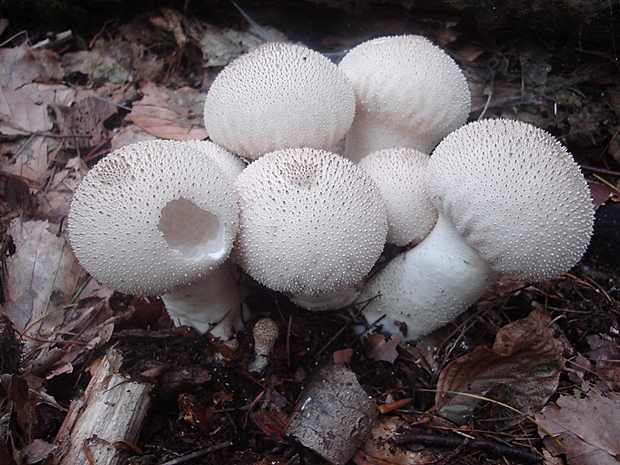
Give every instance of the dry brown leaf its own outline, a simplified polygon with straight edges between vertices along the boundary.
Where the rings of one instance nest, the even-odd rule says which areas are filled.
[[[53,123],[48,114],[47,110],[50,105],[57,104],[70,105],[74,98],[75,91],[65,86],[57,85],[51,86],[39,84],[29,84],[15,91],[0,87],[0,134],[15,136],[24,136],[15,142],[4,144],[3,150],[14,155],[3,161],[0,167],[3,171],[31,180],[38,184],[42,182],[47,173],[53,152],[60,144],[61,139],[48,137],[44,135],[53,128]]]
[[[365,338],[364,342],[366,353],[371,359],[378,361],[386,361],[393,364],[398,356],[397,348],[401,338],[396,334],[391,335],[387,340],[384,335],[377,333],[372,333]]]
[[[35,81],[48,81],[53,77],[59,77],[59,59],[54,53],[46,50],[32,50],[25,43],[15,48],[0,48],[0,86],[13,90]]]
[[[615,341],[611,340],[608,336],[591,335],[587,337],[587,341],[592,350],[586,354],[591,362],[595,362],[595,367],[594,371],[599,377],[601,381],[598,385],[603,391],[612,390],[616,390],[620,388],[620,352]]]
[[[49,228],[59,228],[44,221],[23,221],[15,219],[8,231],[16,244],[16,253],[7,259],[9,291],[9,298],[6,313],[20,332],[27,328],[26,334],[36,335],[41,331],[48,333],[63,320],[63,312],[57,312],[53,301],[68,302],[75,289],[79,277],[83,272],[64,236],[59,237]]]
[[[148,16],[151,23],[157,27],[173,34],[180,49],[184,49],[188,39],[184,31],[184,24],[186,21],[184,17],[176,10],[170,7],[163,7],[156,13],[152,13]]]
[[[555,456],[565,454],[569,465],[617,465],[620,454],[620,395],[611,392],[609,397],[605,397],[593,390],[586,399],[579,399],[569,396],[561,396],[555,404],[547,407],[542,414],[536,415],[536,419],[548,430],[558,438],[564,447],[560,448],[554,439],[546,437],[544,442],[547,449]],[[544,437],[546,433],[540,432],[540,436]]]
[[[65,168],[55,173],[49,182],[48,182],[44,191],[39,193],[39,203],[38,212],[42,217],[46,217],[53,223],[59,224],[64,216],[69,214],[70,205],[73,195],[77,187],[85,175],[88,169],[82,158],[78,156],[70,159],[66,162]]]
[[[129,69],[124,62],[131,58],[131,54],[127,52],[127,46],[122,47],[122,40],[118,39],[111,42],[98,41],[94,50],[86,50],[64,54],[62,57],[62,66],[65,71],[65,75],[70,75],[74,73],[80,73],[87,76],[94,81],[109,81],[115,83],[121,83],[130,82],[134,77]]]
[[[351,358],[353,354],[353,349],[349,348],[348,348],[336,351],[333,353],[333,357],[334,363],[341,365],[345,365],[350,363],[351,362]]]
[[[105,136],[106,131],[103,124],[111,116],[116,113],[116,106],[108,101],[93,95],[89,95],[71,105],[66,105],[52,104],[51,107],[54,110],[55,122],[62,136],[76,136],[74,137],[65,137],[65,148],[87,148],[96,146],[101,143]]]
[[[208,136],[203,126],[203,110],[205,95],[187,87],[177,90],[172,90],[157,86],[151,82],[146,82],[141,88],[144,97],[133,105],[131,113],[128,115],[128,119],[147,132],[157,137],[176,140],[186,140],[203,139]]]
[[[250,33],[227,28],[218,28],[209,24],[204,24],[204,31],[196,31],[193,36],[198,36],[199,42],[202,50],[204,67],[226,66],[230,61],[244,53],[257,47],[264,42],[257,36]]]
[[[468,421],[481,400],[475,398],[451,394],[445,391],[461,392],[481,396],[488,396],[498,401],[503,402],[529,415],[543,407],[550,396],[555,392],[563,366],[562,345],[554,336],[554,330],[548,326],[550,322],[550,314],[543,310],[533,310],[528,317],[509,324],[498,331],[495,342],[492,348],[480,346],[470,353],[452,362],[444,368],[439,377],[436,398],[436,413],[458,424],[462,424]]]
[[[620,196],[617,190],[609,186],[596,182],[588,181],[588,185],[595,209],[597,209],[603,205],[609,200],[615,201],[616,202],[620,201]]]

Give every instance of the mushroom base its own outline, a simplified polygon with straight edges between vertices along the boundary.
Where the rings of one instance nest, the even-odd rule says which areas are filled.
[[[364,315],[371,328],[375,323],[386,333],[402,333],[407,340],[417,340],[451,321],[481,297],[488,288],[502,276],[493,270],[463,238],[454,229],[448,220],[441,213],[435,228],[418,246],[393,259],[387,266],[377,272],[367,283],[357,301],[361,305],[365,305]]]
[[[226,341],[236,331],[243,330],[248,317],[247,310],[243,304],[244,292],[244,287],[238,284],[231,261],[226,261],[211,274],[202,280],[192,285],[162,296],[169,314],[176,326],[188,325],[203,333],[209,332],[214,336]]]

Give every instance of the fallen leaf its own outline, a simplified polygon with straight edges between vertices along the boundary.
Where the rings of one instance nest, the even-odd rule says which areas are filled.
[[[550,314],[543,310],[533,310],[528,317],[509,324],[499,330],[492,348],[479,346],[470,353],[450,363],[442,371],[437,382],[436,413],[458,424],[463,424],[469,420],[481,400],[475,398],[452,394],[445,391],[458,392],[480,396],[488,396],[530,415],[541,409],[557,388],[560,374],[563,369],[562,345],[554,336],[554,330],[548,326],[550,322]],[[514,412],[506,412],[512,416]]]
[[[17,47],[0,49],[0,86],[14,90],[31,83],[35,81],[48,81],[52,78],[59,78],[59,61],[57,56],[52,52],[44,50],[33,50],[25,43]]]
[[[60,301],[68,302],[75,289],[77,281],[83,272],[64,236],[51,232],[50,228],[58,229],[58,226],[51,225],[46,221],[24,221],[17,219],[12,222],[8,231],[15,243],[16,253],[7,259],[9,292],[9,302],[5,310],[18,331],[22,332],[27,329],[26,334],[36,335],[41,331],[48,333],[63,320],[63,312],[57,312],[52,300],[53,295],[60,295]]]
[[[129,44],[120,37],[112,41],[97,41],[93,50],[84,50],[76,52],[67,53],[62,56],[62,65],[66,75],[78,73],[88,76],[95,81],[109,81],[115,83],[123,83],[131,81],[135,78],[132,73],[131,60],[132,56]]]
[[[345,365],[350,363],[352,355],[353,355],[353,349],[349,348],[348,348],[336,351],[333,353],[333,357],[334,363],[341,365]]]
[[[42,216],[48,218],[52,223],[60,224],[62,218],[68,215],[72,198],[76,189],[88,170],[81,157],[77,156],[68,160],[64,168],[55,173],[46,185],[44,191],[39,193],[38,199],[39,203],[38,213]]]
[[[160,138],[178,140],[193,140],[206,138],[207,134],[203,127],[203,108],[205,95],[188,88],[172,90],[157,86],[151,82],[147,82],[140,88],[144,96],[140,101],[134,103],[128,119],[141,128],[151,134]]]
[[[617,390],[620,386],[620,352],[616,343],[608,337],[596,335],[591,335],[586,338],[592,350],[586,354],[591,362],[595,362],[595,367],[593,371],[598,375],[604,385],[598,384],[601,389],[605,391],[610,390]]]
[[[287,423],[287,416],[277,405],[272,402],[265,402],[259,410],[250,413],[250,419],[267,437],[274,437],[281,441],[284,440],[283,433]]]
[[[239,31],[228,28],[219,28],[205,23],[202,27],[202,31],[196,30],[193,35],[199,41],[203,56],[203,67],[216,67],[225,66],[235,58],[246,52],[255,48],[262,44],[263,40],[257,36],[248,32]]]
[[[545,437],[544,443],[547,450],[555,456],[565,453],[568,465],[617,465],[620,454],[620,396],[615,393],[610,393],[610,397],[605,397],[593,390],[586,399],[579,399],[569,396],[560,396],[556,403],[545,408],[542,414],[536,415],[536,419],[560,441],[564,447],[559,447],[555,440],[546,436],[543,431],[539,431],[541,437]]]
[[[106,131],[104,127],[104,123],[108,118],[116,113],[116,107],[112,103],[98,97],[90,95],[70,105],[51,104],[55,118],[55,123],[59,130],[61,135],[65,136],[65,148],[87,148],[99,145],[105,137]]]
[[[66,86],[56,85],[29,84],[15,91],[0,87],[0,134],[11,136],[21,136],[14,142],[4,144],[3,151],[8,152],[11,156],[2,161],[0,168],[5,172],[31,180],[38,184],[42,183],[47,173],[55,150],[60,146],[61,138],[52,138],[47,134],[53,127],[53,123],[48,113],[48,107],[53,104],[70,105],[75,95],[75,91]]]
[[[617,189],[613,189],[612,187],[599,183],[591,181],[588,181],[588,185],[592,199],[595,209],[597,209],[604,204],[609,200],[616,202],[620,201],[620,196]]]
[[[181,393],[176,401],[180,412],[185,421],[189,423],[207,437],[209,435],[210,421],[212,414],[211,410],[198,400],[196,396],[190,393]]]
[[[367,336],[364,341],[365,350],[367,355],[374,360],[379,361],[386,361],[393,364],[398,356],[397,348],[401,339],[399,335],[395,334],[391,335],[387,340],[382,334],[376,333],[372,333]]]

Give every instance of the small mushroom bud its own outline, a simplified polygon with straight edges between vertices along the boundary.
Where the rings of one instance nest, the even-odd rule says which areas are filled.
[[[261,372],[267,365],[269,361],[268,356],[272,350],[279,333],[275,321],[269,318],[264,318],[257,321],[253,328],[253,332],[255,351],[255,360],[248,366],[248,371],[253,372]]]

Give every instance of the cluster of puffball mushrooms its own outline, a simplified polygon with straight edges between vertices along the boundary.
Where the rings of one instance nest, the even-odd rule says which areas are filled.
[[[270,42],[232,61],[217,76],[206,96],[203,119],[210,140],[185,142],[157,140],[135,143],[110,153],[88,173],[74,195],[68,222],[70,244],[81,264],[98,281],[120,292],[143,296],[161,296],[173,321],[227,340],[249,320],[238,269],[268,288],[285,294],[300,307],[316,311],[358,306],[366,322],[360,328],[400,334],[405,340],[416,340],[457,317],[503,275],[526,281],[542,281],[564,274],[584,255],[593,229],[593,209],[587,185],[571,154],[552,135],[532,125],[508,119],[490,119],[467,123],[471,96],[463,72],[447,54],[422,36],[406,35],[372,39],[351,49],[338,64],[305,46]],[[388,242],[405,250],[368,277]]]

